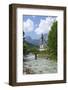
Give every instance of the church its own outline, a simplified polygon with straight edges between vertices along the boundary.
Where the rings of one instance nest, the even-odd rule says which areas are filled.
[[[41,34],[40,43],[40,48],[39,46],[40,50],[39,48],[40,51],[44,51],[47,46],[46,41],[43,34]]]

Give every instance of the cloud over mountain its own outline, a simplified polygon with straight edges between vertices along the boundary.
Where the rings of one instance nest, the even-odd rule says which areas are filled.
[[[43,20],[44,19],[41,19],[39,24],[37,28],[35,30],[36,34],[48,33],[51,28],[52,25],[55,20],[55,18],[49,17],[47,17],[47,18]]]

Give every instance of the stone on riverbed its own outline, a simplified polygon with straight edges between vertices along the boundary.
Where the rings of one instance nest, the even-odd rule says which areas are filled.
[[[24,62],[23,61],[23,65],[24,69],[23,67],[24,71],[23,69],[24,74],[42,74],[53,73],[57,73],[57,62],[53,60],[45,59],[40,60],[42,59],[40,58],[36,59],[38,60],[28,60]]]

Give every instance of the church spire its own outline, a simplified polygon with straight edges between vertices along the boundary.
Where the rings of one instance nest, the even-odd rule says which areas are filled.
[[[43,34],[41,34],[41,44],[43,44]]]
[[[41,34],[41,39],[40,37],[41,40],[40,49],[38,50],[43,51],[44,49],[44,44],[43,46],[44,40],[43,34]]]

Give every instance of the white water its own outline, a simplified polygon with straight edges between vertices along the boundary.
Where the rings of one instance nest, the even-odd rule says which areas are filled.
[[[39,57],[36,61],[34,55],[30,54],[31,55],[26,55],[28,56],[24,58],[28,59],[24,62],[24,74],[40,74],[53,73],[57,73],[57,62],[56,61],[47,59],[40,58]]]

